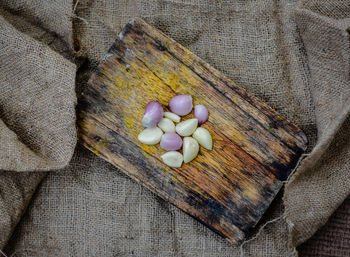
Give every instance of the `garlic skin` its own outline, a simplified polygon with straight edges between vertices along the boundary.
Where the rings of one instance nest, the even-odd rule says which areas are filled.
[[[181,136],[189,136],[193,134],[193,133],[196,129],[198,125],[198,120],[195,118],[191,119],[189,119],[184,121],[177,124],[175,130],[176,128],[176,132]]]
[[[161,104],[159,102],[155,101],[152,101],[148,103],[145,109],[144,115],[142,121],[142,125],[145,127],[155,127],[160,122],[163,117],[163,108]]]
[[[212,138],[208,130],[202,127],[198,127],[196,130],[192,135],[194,139],[196,139],[201,146],[209,150],[212,150]]]
[[[208,112],[207,108],[203,105],[196,105],[194,109],[194,117],[198,119],[198,121],[199,125],[200,125],[204,123],[208,120]]]
[[[183,140],[183,149],[184,163],[187,163],[191,161],[198,155],[199,149],[199,145],[197,141],[194,138],[190,137],[185,137]]]
[[[172,120],[171,120],[167,118],[163,118],[158,124],[158,127],[162,129],[165,132],[175,132],[175,125]]]
[[[168,119],[172,120],[172,121],[177,123],[180,122],[181,117],[174,113],[170,112],[164,112],[164,117],[168,118]]]
[[[138,136],[138,140],[143,143],[149,145],[154,145],[159,143],[163,134],[162,130],[160,128],[156,127],[151,127],[153,128],[147,128],[142,131]]]
[[[192,111],[193,107],[192,100],[192,96],[188,95],[178,95],[171,98],[171,100],[169,102],[169,109],[174,113],[180,116],[183,116],[188,114]]]
[[[162,159],[165,164],[171,167],[177,168],[181,167],[183,161],[183,157],[182,154],[176,151],[169,151],[161,156]]]

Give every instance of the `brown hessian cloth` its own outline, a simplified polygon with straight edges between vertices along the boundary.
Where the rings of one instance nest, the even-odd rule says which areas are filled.
[[[350,1],[332,0],[295,1],[291,0],[231,0],[108,0],[104,1],[90,0],[0,0],[0,245],[3,256],[165,256],[298,256],[297,247],[312,236],[328,219],[350,193],[350,87],[349,81],[350,71]],[[134,17],[142,18],[192,51],[248,91],[266,102],[304,130],[309,140],[307,153],[281,193],[263,217],[262,224],[249,241],[240,247],[232,245],[175,207],[164,201],[124,175],[117,169],[76,143],[75,109],[77,97],[85,86],[88,78],[123,26]],[[350,256],[350,209],[349,200],[332,216],[331,223],[316,234],[318,241],[313,239],[299,248],[302,256]]]

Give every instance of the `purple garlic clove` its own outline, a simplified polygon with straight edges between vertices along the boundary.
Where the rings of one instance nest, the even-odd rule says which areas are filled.
[[[198,121],[199,125],[200,125],[204,123],[208,120],[208,112],[207,108],[203,105],[196,105],[194,109],[194,117],[198,119]]]
[[[176,133],[172,132],[168,132],[164,134],[163,135],[161,139],[160,144],[160,145],[164,150],[171,151],[178,150],[181,148],[182,144],[182,138]]]
[[[159,102],[155,101],[152,101],[148,103],[145,109],[144,115],[142,121],[142,125],[145,127],[155,127],[160,122],[163,117],[163,108],[161,104]]]
[[[192,101],[192,96],[188,95],[178,95],[171,98],[171,100],[169,102],[169,109],[174,113],[178,115],[183,116],[189,114],[192,110],[193,106]]]

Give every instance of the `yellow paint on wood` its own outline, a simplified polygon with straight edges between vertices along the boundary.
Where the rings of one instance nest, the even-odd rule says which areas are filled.
[[[137,19],[125,28],[122,39],[116,41],[104,61],[100,64],[98,72],[91,78],[87,92],[82,96],[79,114],[79,136],[82,142],[87,148],[116,166],[132,178],[141,183],[163,198],[195,217],[231,242],[236,243],[243,239],[250,228],[254,227],[260,218],[261,212],[267,208],[282,185],[281,181],[288,175],[305,148],[306,140],[302,132],[267,105],[237,86],[223,75],[189,51],[143,21]],[[165,111],[170,98],[179,94],[188,94],[193,96],[194,104],[203,104],[209,109],[209,120],[202,126],[210,131],[213,138],[213,151],[208,151],[202,148],[197,158],[179,168],[170,168],[163,163],[160,156],[166,152],[158,146],[148,146],[138,141],[137,136],[143,129],[141,122],[145,107],[149,101],[157,101],[161,103]],[[182,118],[186,119],[194,117],[192,113]]]

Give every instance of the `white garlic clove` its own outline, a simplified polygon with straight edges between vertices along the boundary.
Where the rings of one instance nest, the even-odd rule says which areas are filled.
[[[193,134],[193,138],[197,140],[200,145],[209,150],[212,150],[212,138],[208,130],[202,127],[198,127],[194,133]]]
[[[167,118],[163,118],[158,124],[158,127],[162,129],[165,132],[175,132],[175,126],[172,120],[171,120]]]
[[[180,122],[181,117],[174,113],[170,112],[164,112],[164,116],[169,119],[177,123],[178,122]]]
[[[176,131],[179,135],[184,136],[188,136],[192,135],[194,131],[195,131],[198,125],[198,119],[192,118],[194,119],[189,119],[179,123],[176,126]]]
[[[153,127],[151,128],[147,128],[141,132],[138,136],[138,140],[143,143],[149,145],[154,145],[160,142],[163,133],[161,129],[157,127]]]
[[[171,167],[173,167],[177,168],[181,167],[183,161],[183,157],[182,154],[176,151],[169,151],[161,156],[162,159],[165,164]]]
[[[184,162],[187,163],[191,161],[198,155],[199,149],[199,145],[197,141],[194,138],[190,137],[185,137],[183,140],[183,150]]]

